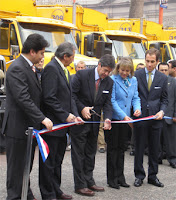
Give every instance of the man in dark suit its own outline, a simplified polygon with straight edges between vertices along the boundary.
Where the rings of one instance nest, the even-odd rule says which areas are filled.
[[[162,119],[166,110],[168,102],[167,95],[167,76],[163,74],[155,69],[158,63],[160,54],[158,50],[154,48],[147,50],[145,56],[146,68],[136,71],[135,75],[138,81],[138,87],[139,95],[141,100],[142,114],[143,115],[139,117],[146,117],[152,115],[156,116],[156,120],[152,120],[148,121],[138,122],[134,124],[134,130],[136,143],[135,146],[135,156],[134,171],[136,179],[135,178],[134,186],[138,187],[141,186],[146,175],[143,166],[143,159],[144,151],[146,140],[148,140],[148,151],[149,151],[148,155],[149,159],[148,164],[149,164],[148,173],[148,183],[160,187],[164,186],[159,180],[156,176],[158,172],[158,163],[159,145],[159,141],[162,125]]]
[[[169,66],[169,75],[174,78],[176,78],[176,60],[171,60],[168,62]]]
[[[70,42],[66,42],[59,45],[55,53],[55,57],[47,64],[43,71],[42,76],[41,82],[42,88],[43,112],[52,120],[54,124],[57,124],[69,122],[82,121],[78,114],[75,102],[72,96],[72,91],[70,75],[66,67],[71,63],[74,59],[75,52],[74,47]],[[68,133],[68,128],[66,128],[61,130],[50,133],[43,135],[44,140],[46,141],[49,147],[50,151],[48,158],[44,164],[40,155],[39,162],[39,183],[42,199],[72,199],[72,196],[64,194],[60,189],[61,181],[61,168],[66,148],[67,142],[66,133]]]
[[[47,41],[41,35],[37,34],[33,34],[28,36],[28,37],[24,43],[21,56],[15,60],[7,70],[6,79],[6,108],[3,122],[2,131],[6,136],[6,144],[7,166],[7,200],[17,199],[21,199],[22,186],[23,176],[24,167],[25,163],[27,140],[27,136],[25,132],[29,127],[33,127],[36,129],[40,129],[40,123],[44,124],[47,129],[51,130],[53,125],[51,121],[47,118],[44,115],[40,110],[41,88],[37,78],[32,68],[34,64],[38,63],[44,56],[45,49],[48,45]],[[30,188],[29,187],[28,194],[28,199],[35,199]],[[34,145],[33,145],[31,162],[33,161],[34,153]]]
[[[176,168],[176,119],[165,119],[163,122],[163,132],[162,130],[163,136],[163,143],[161,143],[161,155],[162,157],[162,152],[164,149],[166,152],[166,157],[172,168]],[[171,117],[176,117],[176,79],[170,76],[167,75],[169,75],[169,65],[166,63],[160,63],[158,66],[158,70],[168,76],[168,105],[165,115]],[[166,147],[165,148],[165,149],[162,148]],[[162,162],[162,160],[161,160],[161,164]],[[159,158],[162,159],[161,157]]]
[[[81,70],[77,72],[74,78],[72,83],[74,99],[75,99],[80,116],[85,120],[100,121],[101,109],[103,109],[103,114],[105,122],[104,127],[105,130],[109,130],[111,127],[110,121],[112,117],[112,113],[111,96],[113,81],[108,75],[114,69],[115,65],[115,61],[113,56],[109,55],[105,55],[100,58],[98,65],[95,69],[91,69]],[[72,148],[71,150],[74,175],[75,188],[75,192],[82,195],[91,196],[95,195],[94,191],[104,191],[104,188],[96,185],[93,177],[93,173],[95,162],[95,156],[97,148],[97,140],[99,128],[99,123],[94,124],[88,124],[77,126],[72,128],[71,133],[71,142]],[[95,112],[90,111],[93,109]]]

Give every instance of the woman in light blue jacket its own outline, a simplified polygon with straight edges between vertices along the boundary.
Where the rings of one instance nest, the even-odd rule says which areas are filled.
[[[133,120],[130,118],[131,112],[132,107],[133,109],[133,115],[137,117],[141,115],[141,108],[140,99],[138,95],[138,91],[137,80],[134,76],[134,68],[133,63],[131,59],[127,57],[125,57],[118,63],[111,78],[112,78],[114,82],[113,87],[111,100],[113,108],[113,114],[112,121],[127,120]],[[105,132],[105,138],[107,145],[107,182],[110,187],[118,189],[122,186],[123,187],[130,187],[126,182],[124,174],[124,159],[125,145],[128,132],[128,123],[112,123],[112,129]]]

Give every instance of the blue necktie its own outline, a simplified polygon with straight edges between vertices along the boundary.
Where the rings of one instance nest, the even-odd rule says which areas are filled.
[[[126,79],[124,79],[124,83],[127,89],[129,86],[129,81]]]

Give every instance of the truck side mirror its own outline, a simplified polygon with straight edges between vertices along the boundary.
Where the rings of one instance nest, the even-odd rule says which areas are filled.
[[[96,58],[101,58],[103,55],[107,54],[111,54],[112,56],[112,43],[101,41],[97,41],[96,52]]]
[[[19,53],[19,46],[17,45],[11,45],[10,48],[11,55],[12,57],[15,56],[15,59],[16,57]]]
[[[160,50],[161,46],[160,48],[160,43],[157,42],[155,43],[150,44],[149,49],[151,48],[155,48],[159,50]]]
[[[76,37],[76,43],[79,50],[80,45],[80,41],[81,43],[79,35],[77,32]]]
[[[92,57],[94,56],[94,35],[92,34],[88,35],[87,36],[87,48],[86,55]]]
[[[96,58],[100,58],[104,55],[105,49],[105,42],[103,41],[97,41],[96,52]]]
[[[108,42],[105,42],[105,49],[104,54],[108,54],[112,55],[112,43]]]

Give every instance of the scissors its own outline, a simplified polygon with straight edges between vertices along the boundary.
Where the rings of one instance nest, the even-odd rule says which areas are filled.
[[[94,114],[100,117],[101,119],[101,115],[100,115],[95,111],[93,109],[90,111],[94,112],[91,114]]]

